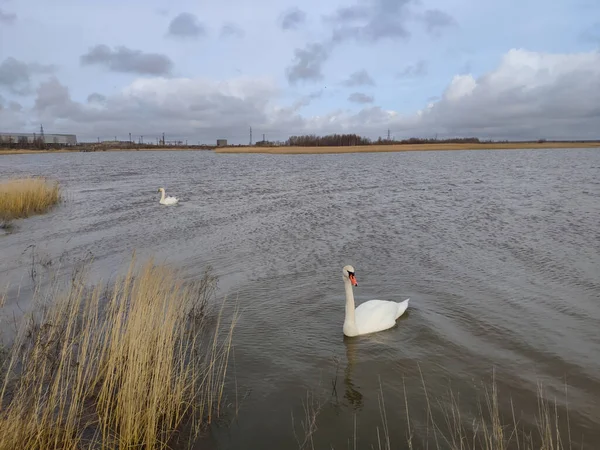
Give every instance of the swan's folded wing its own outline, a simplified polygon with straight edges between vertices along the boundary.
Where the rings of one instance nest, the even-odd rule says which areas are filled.
[[[374,299],[363,303],[356,308],[355,313],[355,319],[356,325],[361,334],[383,330],[394,326],[398,309],[398,303],[391,301]]]

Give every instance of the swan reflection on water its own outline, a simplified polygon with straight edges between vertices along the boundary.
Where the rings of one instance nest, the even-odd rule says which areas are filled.
[[[355,383],[355,368],[360,359],[361,346],[363,352],[369,351],[367,344],[381,345],[387,347],[393,332],[400,326],[400,322],[408,319],[410,315],[410,311],[406,311],[398,320],[395,326],[385,333],[375,333],[364,336],[354,337],[343,336],[343,340],[346,351],[346,358],[347,362],[344,371],[344,383],[345,389],[344,398],[347,400],[354,410],[360,410],[363,406],[363,394],[359,391],[359,387]]]
[[[344,342],[346,349],[347,364],[344,373],[344,378],[345,392],[344,397],[351,405],[356,410],[362,409],[363,404],[363,395],[356,389],[352,379],[352,374],[356,361],[356,355],[358,343],[355,339],[348,338],[344,335]]]

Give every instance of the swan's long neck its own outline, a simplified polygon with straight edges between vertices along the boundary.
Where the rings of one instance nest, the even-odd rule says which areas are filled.
[[[349,279],[345,278],[344,280],[346,297],[345,316],[345,325],[354,326],[355,324],[355,305],[353,293],[353,289],[351,283]]]
[[[161,192],[161,201],[164,201],[165,199],[165,192],[163,189]]]

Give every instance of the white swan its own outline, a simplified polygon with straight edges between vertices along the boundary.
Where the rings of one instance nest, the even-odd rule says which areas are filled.
[[[179,200],[175,197],[169,196],[165,197],[165,189],[161,187],[161,188],[158,189],[158,192],[161,192],[161,198],[159,202],[160,204],[167,205],[173,205],[177,204]]]
[[[394,326],[397,320],[406,310],[408,306],[409,299],[399,302],[375,299],[364,302],[355,308],[353,292],[353,285],[358,286],[353,266],[347,265],[343,267],[343,278],[345,285],[346,300],[345,313],[345,320],[343,326],[343,334],[350,337],[372,333],[388,329]]]

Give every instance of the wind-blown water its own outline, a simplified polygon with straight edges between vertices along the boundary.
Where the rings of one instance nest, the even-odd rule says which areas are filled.
[[[36,174],[59,178],[68,195],[68,201],[48,214],[19,221],[14,232],[0,237],[0,283],[27,288],[33,243],[38,259],[68,268],[90,254],[94,257],[95,276],[106,278],[125,268],[133,249],[184,268],[187,277],[200,277],[209,263],[220,277],[220,292],[242,308],[230,367],[239,391],[227,400],[239,406],[239,416],[230,428],[217,426],[210,437],[216,448],[297,448],[293,427],[299,435],[307,391],[326,403],[318,419],[315,448],[347,448],[356,427],[359,448],[377,444],[377,426],[381,426],[378,392],[381,382],[393,448],[406,447],[405,392],[415,434],[425,436],[426,405],[421,378],[425,381],[434,414],[446,404],[448,388],[459,395],[466,422],[477,414],[474,394],[484,395],[481,386],[495,373],[506,423],[511,424],[510,395],[521,425],[534,424],[537,407],[537,382],[543,382],[552,401],[557,398],[561,422],[566,414],[564,390],[566,386],[573,448],[595,448],[600,438],[600,154],[598,150],[463,151],[281,156],[271,155],[222,155],[209,152],[124,152],[0,156],[0,176]],[[401,300],[411,297],[409,309],[394,329],[352,340],[343,338],[344,298],[342,267],[347,263],[355,266],[359,287],[354,289],[357,303],[374,298]],[[159,206],[158,188],[181,199],[178,207]],[[13,289],[7,306],[15,307]]]

